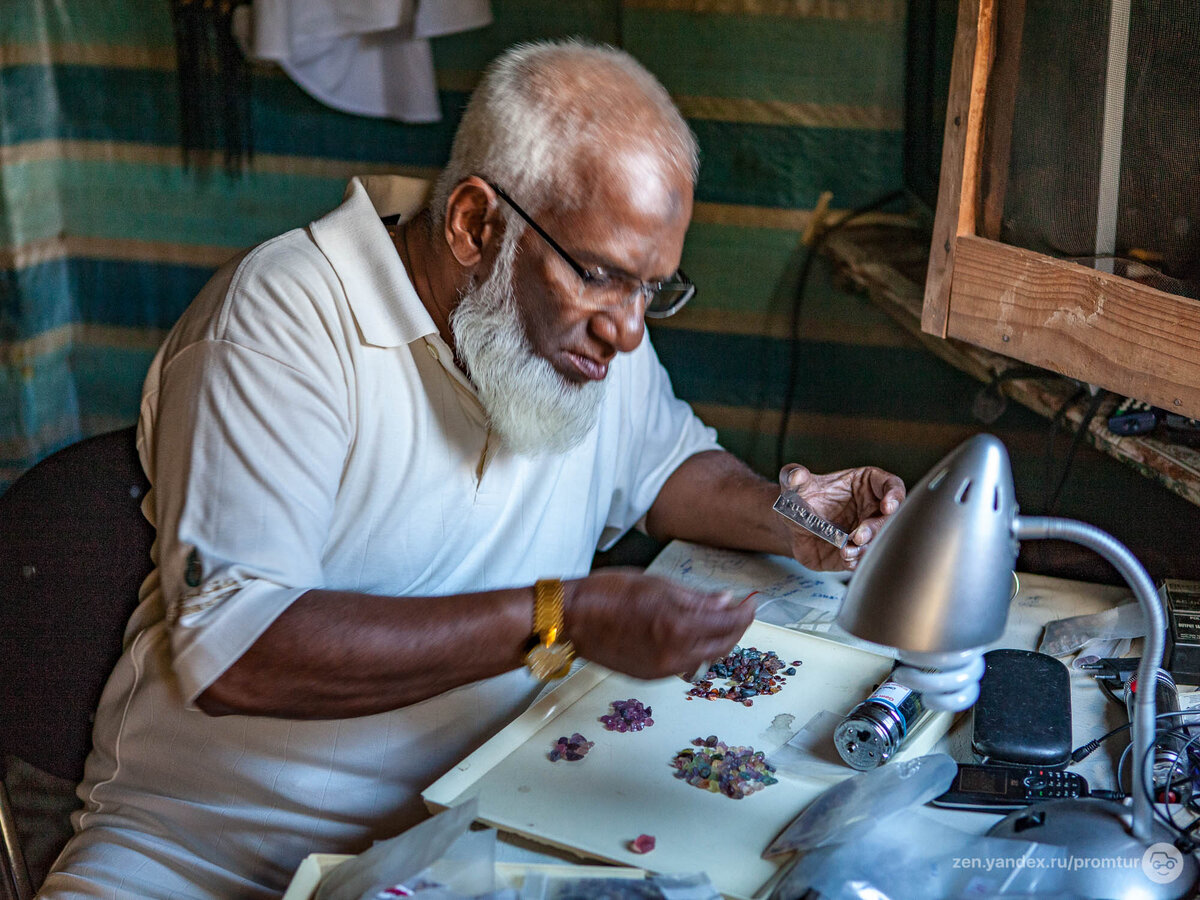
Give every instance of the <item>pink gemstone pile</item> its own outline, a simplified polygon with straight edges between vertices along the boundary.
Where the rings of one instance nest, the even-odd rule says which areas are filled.
[[[560,758],[568,761],[577,761],[582,760],[589,750],[594,746],[594,742],[588,741],[579,733],[574,733],[569,738],[565,736],[559,738],[549,753],[549,760],[556,763]]]
[[[631,731],[639,731],[654,724],[651,708],[645,706],[638,700],[631,698],[623,701],[619,700],[612,701],[611,706],[613,713],[601,716],[600,720],[607,730],[623,733]]]

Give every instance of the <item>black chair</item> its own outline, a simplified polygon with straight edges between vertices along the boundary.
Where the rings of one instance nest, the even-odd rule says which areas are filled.
[[[150,550],[154,533],[139,506],[148,486],[137,456],[133,426],[80,441],[55,453],[26,472],[0,497],[0,717],[0,775],[4,774],[4,761],[9,755],[69,783],[79,782],[90,746],[92,718],[104,683],[121,651],[123,629],[136,603],[139,586],[151,569]],[[0,780],[0,828],[3,832],[3,896],[24,900],[33,894],[53,856],[26,861],[30,835],[20,835],[8,793]]]

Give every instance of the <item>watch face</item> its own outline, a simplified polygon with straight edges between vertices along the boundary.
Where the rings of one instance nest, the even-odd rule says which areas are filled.
[[[574,656],[573,648],[570,642],[559,642],[550,645],[540,644],[530,650],[525,659],[527,665],[534,677],[540,680],[546,680],[564,677],[569,670]]]

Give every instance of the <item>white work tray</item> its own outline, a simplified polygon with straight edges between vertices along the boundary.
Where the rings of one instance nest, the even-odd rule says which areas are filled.
[[[673,758],[695,738],[714,735],[729,746],[750,746],[770,756],[822,710],[845,714],[891,671],[891,658],[812,635],[755,621],[739,644],[776,652],[784,662],[803,661],[779,693],[757,697],[751,708],[729,700],[686,699],[690,685],[678,678],[642,682],[588,662],[421,794],[432,811],[452,807],[476,795],[479,800],[479,822],[588,857],[668,873],[705,872],[727,898],[752,898],[767,887],[779,865],[760,858],[767,845],[816,795],[856,770],[815,766],[813,774],[776,774],[780,781],[739,800],[702,790],[674,777]],[[607,732],[598,717],[610,713],[610,701],[636,698],[653,709],[654,725],[639,732]],[[922,755],[945,733],[953,717],[940,713],[903,748],[899,760]],[[558,738],[576,732],[595,744],[583,760],[550,762],[548,755]],[[655,836],[657,848],[643,856],[630,851],[627,843],[642,833]]]

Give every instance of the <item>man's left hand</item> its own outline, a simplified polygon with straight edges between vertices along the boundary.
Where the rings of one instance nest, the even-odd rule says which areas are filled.
[[[905,496],[905,486],[899,477],[876,467],[862,467],[819,475],[798,464],[789,464],[780,471],[779,480],[782,490],[794,490],[815,512],[849,533],[849,539],[841,549],[800,528],[787,524],[792,554],[802,565],[815,570],[855,569],[863,551],[882,526],[887,517],[896,511]]]

